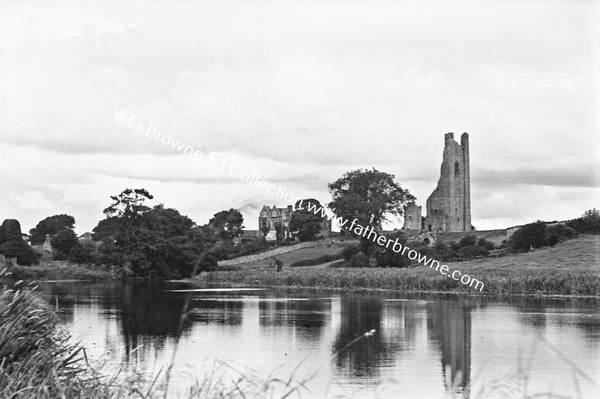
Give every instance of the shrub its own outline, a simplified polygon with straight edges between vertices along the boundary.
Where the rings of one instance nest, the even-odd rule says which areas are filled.
[[[361,246],[358,244],[349,244],[344,247],[341,252],[342,257],[347,260],[351,259],[354,255],[358,254],[361,250]]]
[[[547,237],[548,245],[553,246],[562,241],[576,237],[577,233],[573,228],[565,226],[564,224],[557,224],[552,226],[548,226],[546,232]]]
[[[361,253],[357,253],[359,254],[355,254],[346,264],[345,267],[358,268],[364,268],[369,267],[371,266],[369,257]]]
[[[548,244],[546,233],[547,227],[545,223],[541,221],[536,221],[536,222],[522,226],[510,237],[507,244],[510,251],[513,252],[526,252],[533,248],[542,248]]]
[[[377,267],[405,267],[409,265],[410,261],[399,253],[394,252],[391,247],[387,249],[375,252],[375,256]]]
[[[495,247],[494,243],[482,237],[480,237],[477,242],[477,245],[485,248],[488,250],[493,250]]]
[[[461,248],[458,254],[462,259],[475,259],[473,258],[488,256],[490,251],[483,246],[475,245],[469,245]]]
[[[580,218],[571,220],[572,221],[567,222],[567,226],[574,229],[577,232],[583,234],[600,234],[600,211],[594,208],[585,212]]]
[[[440,253],[446,251],[447,247],[445,243],[443,242],[437,241],[433,248],[434,248],[435,253],[440,252]]]
[[[461,246],[459,243],[454,241],[455,242],[450,242],[448,246],[450,250],[454,252],[458,252],[460,250]]]
[[[476,245],[477,239],[478,238],[474,235],[469,234],[461,238],[459,242],[460,247],[472,246]]]

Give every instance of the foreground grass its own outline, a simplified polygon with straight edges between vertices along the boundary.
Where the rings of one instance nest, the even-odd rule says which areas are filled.
[[[23,284],[20,280],[12,290],[1,285],[0,304],[0,398],[26,399],[87,398],[91,399],[142,398],[148,399],[173,397],[184,398],[248,398],[299,397],[309,380],[299,380],[292,376],[285,381],[271,376],[264,377],[247,370],[232,367],[223,362],[215,361],[212,372],[204,378],[192,380],[188,386],[177,389],[175,396],[169,388],[170,367],[153,376],[133,371],[121,372],[107,376],[101,372],[102,367],[92,367],[87,361],[84,348],[71,343],[69,334],[58,324],[59,320],[54,311],[32,291],[20,289]]]
[[[552,248],[540,250],[524,254],[517,254],[465,262],[447,263],[451,270],[457,270],[484,283],[484,287],[481,293],[500,295],[551,295],[600,296],[600,236],[584,235],[575,239],[564,242]],[[199,287],[218,286],[305,287],[351,289],[385,289],[409,292],[439,292],[480,293],[480,291],[447,277],[427,267],[419,266],[404,269],[386,268],[367,268],[353,269],[306,267],[298,267],[278,273],[271,267],[249,267],[236,270],[226,270],[202,274],[191,281]]]

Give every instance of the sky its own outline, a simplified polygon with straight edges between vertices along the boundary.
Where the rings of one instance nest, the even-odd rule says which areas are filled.
[[[102,212],[124,188],[146,188],[154,197],[152,204],[163,203],[203,225],[217,211],[234,207],[242,211],[247,229],[256,229],[259,209],[265,204],[287,206],[287,200],[241,180],[252,174],[296,197],[331,201],[327,185],[353,169],[374,167],[391,174],[423,204],[438,183],[445,132],[470,133],[472,223],[479,230],[508,227],[538,220],[563,220],[578,217],[587,209],[600,208],[600,1],[252,1],[41,1],[3,0],[0,7],[0,219],[18,218],[25,233],[46,216],[63,213],[75,216],[77,233],[89,232],[104,216]],[[401,227],[401,220],[392,220],[386,227]]]

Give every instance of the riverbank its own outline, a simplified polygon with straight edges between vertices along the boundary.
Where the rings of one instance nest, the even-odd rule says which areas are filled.
[[[60,323],[56,312],[34,292],[23,288],[24,284],[20,282],[10,290],[6,285],[0,284],[0,380],[0,397],[18,399],[86,398],[93,399],[124,398],[163,399],[169,397],[176,397],[192,399],[217,398],[229,398],[233,399],[251,397],[261,398],[272,397],[273,392],[281,392],[281,397],[286,397],[303,387],[305,381],[292,379],[286,384],[271,376],[263,377],[244,373],[245,369],[234,369],[225,362],[216,362],[209,377],[192,380],[187,386],[175,388],[170,385],[170,367],[151,374],[133,369],[122,370],[115,373],[105,367],[105,362],[94,366],[90,365],[84,347],[78,344],[73,344],[69,333]],[[5,274],[0,271],[0,282]]]
[[[521,254],[511,254],[501,257],[462,262],[447,263],[451,270],[457,270],[483,282],[485,287],[481,292],[475,290],[426,267],[420,266],[408,268],[361,268],[353,269],[309,267],[298,267],[286,269],[279,273],[272,267],[251,267],[235,270],[224,270],[203,274],[189,281],[196,287],[293,287],[349,289],[375,289],[396,290],[406,292],[434,292],[467,293],[497,295],[555,295],[600,297],[600,236],[592,235],[583,235],[577,238],[559,244],[554,247]]]
[[[118,273],[108,267],[85,264],[76,264],[63,261],[46,261],[36,265],[27,266],[15,265],[7,267],[7,272],[11,272],[11,277],[16,280],[31,281],[53,281],[76,280],[111,280],[120,278]]]

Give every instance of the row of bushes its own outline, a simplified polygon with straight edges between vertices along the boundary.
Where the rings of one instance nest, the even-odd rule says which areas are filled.
[[[576,230],[563,224],[552,225],[548,226],[545,222],[538,221],[523,226],[516,231],[509,239],[507,243],[508,250],[512,252],[526,252],[531,250],[555,245],[560,242],[574,237],[578,234]]]
[[[452,242],[447,244],[439,242],[432,247],[416,242],[407,242],[406,238],[402,232],[390,234],[387,238],[393,240],[397,239],[403,246],[407,246],[411,249],[416,251],[422,255],[439,261],[466,260],[488,256],[490,250],[494,249],[494,244],[483,238],[478,238],[474,235],[467,235],[457,242]],[[361,246],[356,244],[345,246],[341,253],[344,261],[337,266],[344,267],[407,267],[415,262],[409,259],[406,252],[404,255],[395,252],[390,248],[376,248],[370,256],[361,252]]]
[[[541,221],[525,225],[518,229],[509,239],[506,244],[507,249],[512,252],[526,252],[534,249],[553,246],[560,242],[573,238],[578,234],[600,234],[600,211],[593,209],[584,213],[582,217],[567,222],[550,225]],[[469,234],[463,237],[457,242],[444,243],[440,241],[431,247],[421,243],[409,243],[401,231],[388,236],[388,239],[397,239],[403,246],[407,245],[424,256],[435,259],[441,262],[454,261],[461,261],[487,257],[495,247],[493,243],[484,238]],[[344,267],[406,267],[414,263],[405,255],[398,254],[389,249],[375,247],[371,254],[365,254],[364,248],[359,245],[345,246],[341,254],[345,260],[338,265]]]

